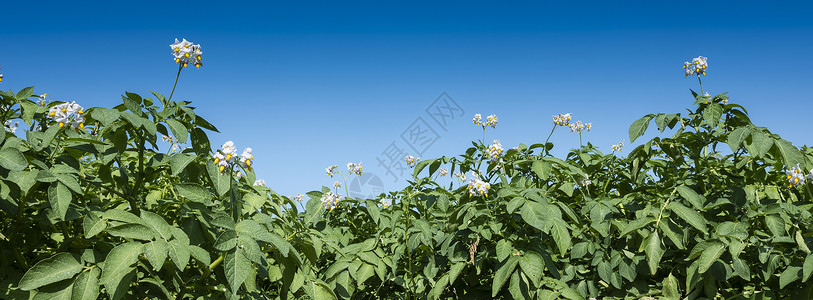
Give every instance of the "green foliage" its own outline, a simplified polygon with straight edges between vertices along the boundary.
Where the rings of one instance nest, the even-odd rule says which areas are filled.
[[[784,172],[797,164],[805,171],[813,166],[813,148],[799,148],[751,122],[742,106],[730,104],[725,94],[708,97],[695,95],[695,108],[687,114],[651,114],[633,122],[628,135],[633,142],[644,134],[653,119],[659,132],[670,136],[656,137],[631,150],[626,158],[603,153],[591,144],[570,151],[564,159],[551,157],[552,143],[524,145],[505,151],[494,160],[483,141],[476,142],[461,155],[424,160],[416,165],[408,187],[370,199],[343,198],[334,209],[321,200],[332,192],[327,188],[309,192],[305,205],[254,183],[254,170],[232,163],[220,170],[204,130],[217,131],[185,101],[172,101],[155,92],[155,100],[127,92],[117,107],[88,109],[85,128],[58,127],[47,115],[48,108],[31,101],[33,87],[16,93],[0,92],[2,122],[20,118],[29,126],[22,138],[8,132],[0,137],[0,246],[0,299],[187,298],[276,298],[295,299],[460,298],[621,299],[647,296],[674,299],[808,298],[813,287],[813,258],[809,243],[813,235],[811,185],[788,186]],[[441,186],[437,177],[449,172],[467,175],[491,184],[486,194],[472,193],[464,182]],[[192,146],[181,151],[159,152],[158,136],[171,136]]]

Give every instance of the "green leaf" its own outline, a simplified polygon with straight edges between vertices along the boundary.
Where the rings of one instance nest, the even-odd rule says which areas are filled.
[[[72,200],[72,196],[71,193],[65,185],[59,182],[54,182],[49,186],[48,191],[48,198],[51,206],[54,211],[60,219],[64,219],[68,208]]]
[[[560,255],[564,257],[571,245],[571,236],[566,223],[561,219],[555,218],[551,220],[552,225],[552,235],[555,242],[560,253]]]
[[[813,273],[813,254],[809,254],[806,258],[803,265],[803,282],[807,282],[810,278]]]
[[[215,189],[218,196],[222,196],[226,194],[230,189],[230,180],[229,176],[223,175],[219,171],[217,166],[214,165],[213,161],[207,161],[206,163],[208,175],[209,175],[210,179],[214,184]]]
[[[249,273],[248,269],[252,267],[250,262],[245,256],[242,250],[237,248],[232,251],[230,251],[226,254],[224,262],[224,269],[227,281],[234,295],[236,295],[240,287],[246,279]]]
[[[184,270],[189,261],[190,257],[189,243],[190,243],[188,236],[184,233],[182,229],[175,227],[170,227],[173,234],[173,239],[169,241],[169,255],[173,262],[178,268],[180,270]]]
[[[128,223],[141,224],[145,225],[143,220],[135,215],[129,212],[123,210],[117,209],[111,209],[106,211],[102,214],[102,218],[106,219],[119,221]]]
[[[751,276],[750,273],[750,269],[747,263],[744,261],[738,258],[734,258],[733,261],[733,268],[735,273],[746,281],[750,281]]]
[[[642,228],[649,224],[655,220],[652,216],[646,216],[641,218],[637,218],[627,224],[624,228],[620,235],[620,237],[621,237],[625,236]]]
[[[118,110],[98,107],[92,109],[90,114],[92,118],[99,121],[103,126],[107,126],[111,123],[115,121],[119,118],[120,114]]]
[[[115,247],[110,251],[105,259],[100,279],[99,281],[106,286],[117,286],[122,279],[122,275],[130,271],[132,265],[136,263],[138,257],[142,252],[142,244],[135,242],[128,242]]]
[[[764,216],[766,226],[773,235],[778,236],[784,236],[786,232],[785,229],[785,222],[780,216],[775,214],[773,214]]]
[[[801,267],[793,266],[789,266],[785,271],[781,273],[779,281],[780,285],[780,289],[784,289],[787,285],[795,281],[800,279],[800,273],[803,269]]]
[[[751,128],[743,126],[736,129],[728,134],[727,143],[733,152],[739,149],[743,142],[751,133]]]
[[[144,252],[145,256],[153,267],[153,269],[157,271],[161,270],[166,259],[168,255],[169,247],[169,243],[163,239],[159,239],[154,241],[144,244]]]
[[[28,167],[28,163],[23,155],[17,148],[11,147],[5,147],[0,150],[0,166],[10,171],[22,171]]]
[[[699,262],[698,271],[701,274],[705,273],[711,266],[725,251],[725,247],[723,243],[715,240],[705,249],[698,259]]]
[[[660,236],[655,229],[645,241],[645,251],[647,258],[647,260],[651,275],[655,275],[656,273],[662,257],[665,251],[661,247],[661,243]]]
[[[125,238],[141,240],[150,240],[154,238],[154,232],[148,227],[142,224],[129,223],[116,226],[109,227],[104,231],[114,236]]]
[[[496,247],[496,256],[497,260],[501,261],[501,262],[508,258],[511,254],[513,254],[514,249],[510,241],[509,241],[505,239],[502,239],[497,242]]]
[[[199,261],[205,265],[210,265],[211,263],[211,258],[208,252],[202,248],[198,246],[194,245],[190,245],[188,248],[190,253],[193,258]]]
[[[72,295],[73,282],[69,280],[56,283],[38,289],[34,295],[29,299],[34,300],[70,300]]]
[[[168,119],[165,121],[168,125],[173,134],[176,138],[179,143],[187,143],[188,130],[182,123],[174,119]]]
[[[194,128],[191,132],[191,142],[194,152],[201,156],[208,156],[211,148],[209,139],[206,134],[202,129],[198,128]]]
[[[212,199],[211,193],[199,184],[195,183],[177,183],[174,185],[177,192],[182,196],[186,198],[191,201],[206,204],[210,204]]]
[[[723,112],[723,108],[719,104],[715,103],[711,103],[704,109],[703,114],[704,121],[712,127],[716,127],[719,122]]]
[[[547,224],[547,217],[548,211],[547,207],[537,202],[531,201],[526,201],[525,205],[520,208],[520,214],[522,218],[527,224],[532,226],[544,232],[548,232],[550,228],[549,224]]]
[[[83,227],[85,235],[85,238],[90,238],[96,235],[104,230],[107,226],[107,222],[103,219],[99,218],[95,215],[91,213],[84,216],[83,223]]]
[[[309,288],[306,290],[312,290],[312,298],[315,300],[334,300],[338,298],[334,293],[332,289],[331,289],[324,283],[320,281],[311,281],[311,284],[308,285]]]
[[[608,283],[612,282],[612,277],[614,273],[613,268],[607,261],[602,260],[597,266],[599,277],[604,281]]]
[[[541,161],[534,161],[532,165],[532,170],[539,178],[543,180],[547,180],[551,171],[552,167],[552,166],[549,162]]]
[[[643,117],[637,120],[632,123],[629,129],[629,135],[631,143],[635,141],[636,139],[644,134],[649,124],[653,117],[654,116],[650,114]]]
[[[28,291],[56,282],[70,278],[81,271],[83,267],[78,260],[69,253],[62,252],[38,262],[23,275],[19,283],[20,290]]]
[[[675,202],[671,202],[666,206],[675,213],[682,219],[691,225],[705,234],[708,234],[706,227],[705,219],[696,211],[686,207],[679,203]]]
[[[681,295],[679,289],[679,283],[676,277],[675,277],[670,273],[668,277],[664,279],[662,283],[663,287],[663,297],[669,299],[680,299]]]
[[[677,189],[678,193],[685,199],[691,203],[694,208],[698,210],[703,210],[703,205],[706,201],[705,197],[695,192],[694,190],[687,186],[679,186]]]
[[[532,251],[527,251],[520,256],[519,263],[520,267],[531,282],[536,286],[542,278],[543,274],[544,267],[544,263],[543,259],[539,253]]]
[[[772,138],[761,131],[757,130],[753,130],[751,134],[751,143],[747,145],[748,151],[754,156],[758,158],[762,157],[773,147],[774,141]]]
[[[34,94],[34,86],[32,86],[24,88],[17,93],[15,97],[16,98],[19,100],[24,100],[30,97]]]
[[[157,214],[145,210],[141,210],[141,215],[147,226],[151,228],[159,237],[165,240],[170,240],[172,233],[169,225],[164,218]]]
[[[796,241],[799,248],[801,250],[806,254],[810,254],[811,252],[806,243],[802,235],[800,230],[796,230],[795,237],[795,241]]]
[[[517,265],[519,260],[517,256],[512,256],[508,261],[499,268],[495,274],[493,279],[492,290],[492,298],[496,296],[505,284],[510,277]]]
[[[774,142],[774,148],[780,153],[785,165],[789,168],[796,165],[796,164],[800,164],[801,168],[806,169],[805,161],[804,156],[798,148],[794,146],[790,142],[783,139],[776,139]]]
[[[172,172],[172,176],[176,176],[182,172],[195,158],[195,156],[190,154],[180,153],[172,155],[170,161],[170,165]]]
[[[101,271],[98,267],[93,267],[89,270],[81,273],[75,278],[71,299],[78,300],[93,300],[98,298],[100,291],[99,278]]]

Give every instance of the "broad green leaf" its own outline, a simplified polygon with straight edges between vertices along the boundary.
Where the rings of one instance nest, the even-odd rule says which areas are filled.
[[[141,213],[142,218],[148,227],[149,227],[161,238],[167,241],[171,239],[172,235],[170,228],[170,226],[163,217],[157,214],[144,210],[142,210]]]
[[[531,201],[526,201],[525,205],[520,208],[520,214],[522,218],[527,224],[532,226],[544,232],[549,232],[550,226],[547,221],[547,217],[548,211],[547,207],[537,202]]]
[[[158,271],[162,269],[164,263],[168,255],[169,248],[169,244],[166,240],[162,239],[158,239],[145,244],[144,245],[144,254],[152,266],[154,270]]]
[[[721,242],[717,241],[713,241],[703,252],[698,259],[699,262],[698,271],[701,274],[705,273],[718,258],[724,253],[725,249],[725,245]]]
[[[257,210],[257,209],[262,207],[267,201],[268,200],[267,196],[262,196],[252,192],[248,192],[250,193],[246,193],[243,197],[243,200],[249,205],[252,210]]]
[[[175,176],[179,174],[195,159],[194,155],[182,153],[178,153],[171,156],[170,165],[172,171],[172,175]]]
[[[70,254],[62,252],[38,262],[23,275],[19,283],[19,289],[26,291],[32,290],[46,285],[66,279],[71,278],[82,270],[82,266],[79,261]]]
[[[549,162],[541,161],[534,161],[532,165],[532,170],[539,178],[543,180],[547,180],[551,171],[552,167],[552,166]]]
[[[774,147],[778,153],[780,153],[784,163],[787,168],[795,166],[796,164],[800,164],[801,168],[806,170],[809,166],[806,166],[804,156],[800,150],[791,143],[783,139],[776,139],[774,142]]]
[[[311,281],[309,285],[312,292],[312,298],[315,300],[333,300],[338,299],[334,293],[332,289],[331,289],[321,281]]]
[[[103,126],[107,126],[111,123],[115,121],[119,118],[120,114],[118,110],[98,107],[92,109],[90,114],[93,119],[100,121]]]
[[[692,209],[686,207],[679,203],[675,202],[671,202],[666,206],[681,218],[695,228],[699,230],[705,234],[708,234],[706,227],[705,219],[696,211]]]
[[[17,148],[9,147],[5,147],[0,150],[0,166],[10,171],[22,171],[28,167],[28,163],[26,159],[23,155]]]
[[[751,143],[746,146],[749,152],[754,156],[758,158],[764,157],[766,153],[770,150],[774,143],[774,139],[759,130],[753,130],[751,134]]]
[[[632,123],[629,129],[629,135],[631,144],[639,137],[643,135],[647,129],[648,126],[654,115],[647,115],[637,120]]]
[[[496,256],[497,260],[502,262],[506,259],[512,254],[514,249],[510,241],[509,241],[505,239],[502,239],[497,242],[496,247]]]
[[[31,169],[29,170],[17,171],[13,171],[9,172],[8,179],[13,180],[17,185],[20,189],[21,195],[26,195],[30,190],[37,182],[36,178],[38,174],[38,169]]]
[[[625,236],[642,228],[649,224],[655,220],[652,216],[646,216],[641,218],[637,218],[627,224],[624,228],[620,235],[620,237],[621,237]]]
[[[30,300],[70,300],[72,296],[73,281],[68,280],[56,283],[43,287],[39,288]]]
[[[179,143],[187,143],[188,130],[182,123],[174,119],[168,119],[165,121],[168,125],[173,134],[176,138]]]
[[[49,186],[48,191],[48,198],[51,206],[55,213],[62,219],[64,219],[72,199],[71,193],[65,185],[59,182],[54,182]]]
[[[142,224],[136,224],[130,223],[109,227],[104,230],[111,235],[125,238],[141,240],[150,240],[155,237],[155,233],[148,227]]]
[[[716,127],[719,122],[723,112],[722,106],[716,103],[711,103],[704,109],[703,114],[704,121],[713,128]]]
[[[226,253],[224,261],[224,269],[228,284],[231,288],[233,295],[236,295],[240,287],[246,279],[249,273],[248,269],[252,267],[250,262],[245,256],[241,249],[235,249]]]
[[[801,250],[806,254],[810,254],[811,252],[806,243],[802,235],[800,230],[796,230],[795,237],[795,241],[796,241],[799,248]]]
[[[175,183],[175,188],[180,195],[190,200],[191,201],[200,203],[207,204],[211,203],[212,196],[211,193],[199,184],[195,183]]]
[[[191,136],[191,142],[194,152],[201,156],[208,156],[211,150],[210,142],[207,136],[203,130],[199,128],[195,128],[190,132]]]
[[[679,186],[677,189],[678,193],[685,199],[691,203],[694,208],[698,210],[703,210],[703,205],[706,201],[705,197],[697,193],[689,187],[685,186]]]
[[[614,274],[613,267],[606,261],[602,260],[597,266],[599,277],[604,281],[608,283],[612,282],[612,275]]]
[[[115,247],[110,251],[105,259],[101,274],[99,281],[106,286],[117,286],[122,279],[123,274],[130,271],[132,265],[136,263],[138,257],[142,252],[143,247],[142,244],[135,242],[128,242]]]
[[[193,258],[199,261],[205,265],[210,265],[211,263],[211,258],[208,252],[202,248],[198,246],[194,245],[190,245],[188,248],[190,253]]]
[[[222,233],[217,239],[214,245],[214,249],[222,251],[229,251],[237,246],[237,236],[235,231],[227,230]]]
[[[102,218],[110,220],[114,220],[128,223],[141,224],[145,225],[143,220],[137,216],[129,212],[123,210],[117,209],[109,209],[102,214]]]
[[[188,236],[180,228],[174,227],[170,227],[173,234],[173,239],[169,241],[169,255],[173,262],[178,268],[180,270],[184,270],[189,261],[190,257],[189,243],[190,243]]]
[[[785,231],[785,221],[779,216],[775,214],[767,215],[764,217],[766,226],[769,230],[774,236],[784,236],[786,232]]]
[[[738,258],[734,258],[732,263],[735,274],[747,281],[750,281],[751,276],[750,272],[750,268],[746,262]]]
[[[747,127],[743,126],[736,129],[728,134],[727,143],[733,152],[739,149],[743,142],[751,133],[751,129]]]
[[[507,260],[506,263],[501,266],[494,275],[492,287],[492,297],[496,297],[496,296],[505,284],[510,277],[516,267],[518,263],[519,258],[517,256],[513,256]]]
[[[78,300],[93,300],[98,298],[100,290],[99,278],[101,271],[98,267],[93,267],[89,270],[81,273],[75,278],[71,299]]]
[[[214,184],[215,190],[218,196],[222,196],[226,194],[230,189],[230,178],[224,174],[221,174],[217,166],[214,165],[213,161],[206,161],[207,171],[210,179]]]
[[[34,86],[29,86],[31,87],[26,87],[22,89],[16,94],[15,98],[20,101],[25,100],[34,95]]]
[[[647,260],[651,275],[655,275],[656,273],[662,257],[665,251],[661,247],[661,243],[660,236],[655,229],[645,241],[645,251],[647,258]]]
[[[93,213],[90,213],[84,216],[83,222],[83,226],[85,238],[90,238],[96,235],[104,230],[107,226],[107,222],[103,219],[99,218]]]
[[[525,274],[528,279],[536,286],[542,278],[543,274],[544,266],[544,262],[542,257],[537,252],[531,251],[527,251],[521,254],[521,258],[519,260],[519,265],[522,270]]]
[[[809,254],[806,258],[803,265],[803,282],[807,282],[813,274],[813,254]]]
[[[553,226],[552,227],[551,233],[559,251],[560,255],[564,257],[567,252],[570,248],[571,244],[571,237],[566,222],[560,219],[552,219],[551,222]]]
[[[663,287],[663,297],[669,299],[680,299],[681,297],[679,286],[680,287],[677,278],[670,273],[668,277],[664,279],[662,283]]]
[[[802,267],[793,266],[789,266],[785,271],[781,273],[779,281],[780,285],[780,289],[784,289],[787,285],[801,278],[800,274],[802,270]]]

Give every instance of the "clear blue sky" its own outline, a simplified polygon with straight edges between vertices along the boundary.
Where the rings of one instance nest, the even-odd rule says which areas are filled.
[[[288,196],[332,185],[323,170],[329,165],[363,161],[365,173],[379,177],[385,190],[401,189],[407,182],[388,175],[377,160],[392,142],[415,156],[400,136],[419,117],[436,132],[434,144],[421,150],[423,159],[462,153],[482,132],[470,122],[474,113],[495,114],[501,119],[496,129],[487,131],[487,140],[499,139],[506,148],[543,141],[550,129],[552,114],[572,112],[575,119],[593,123],[593,129],[584,138],[609,153],[611,144],[628,139],[628,124],[647,113],[683,111],[693,103],[688,88],[698,89],[696,78],[683,78],[681,63],[699,55],[710,57],[704,87],[712,94],[723,92],[750,110],[752,120],[799,146],[813,142],[808,119],[813,111],[813,5],[804,1],[765,2],[761,1],[581,1],[557,2],[535,1],[494,2],[378,1],[373,2],[301,1],[245,3],[239,2],[45,2],[4,1],[0,31],[0,70],[5,76],[0,88],[18,90],[29,85],[57,100],[75,101],[85,107],[117,105],[124,90],[148,95],[150,89],[169,95],[176,70],[168,45],[180,37],[202,45],[204,67],[184,69],[174,99],[193,101],[199,113],[216,125],[223,133],[209,135],[214,146],[233,139],[240,151],[248,145],[254,149],[257,173],[273,189]],[[424,111],[445,91],[463,113],[442,127]],[[578,136],[561,131],[553,137],[560,156],[578,144]],[[364,183],[360,193],[369,194],[375,180]]]

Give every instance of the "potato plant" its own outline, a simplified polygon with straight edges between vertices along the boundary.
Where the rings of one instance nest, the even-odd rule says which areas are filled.
[[[423,160],[406,158],[415,171],[404,189],[379,195],[378,199],[353,199],[327,187],[307,193],[307,200],[280,195],[257,182],[250,149],[239,155],[231,142],[213,150],[207,132],[218,131],[185,101],[175,101],[155,92],[149,97],[127,92],[117,107],[85,109],[75,103],[47,102],[30,89],[0,92],[0,121],[22,120],[23,133],[0,133],[0,299],[237,299],[338,299],[649,299],[811,299],[813,255],[808,247],[813,236],[813,186],[813,148],[796,146],[750,121],[746,108],[730,102],[727,95],[692,94],[688,112],[651,114],[632,122],[628,138],[634,142],[651,127],[661,134],[620,156],[623,145],[615,145],[610,154],[587,142],[560,159],[550,154],[554,144],[547,141],[504,150],[498,141],[490,145],[484,140],[489,126],[496,126],[496,116],[482,123],[483,137],[460,155]],[[202,65],[200,45],[172,44],[180,74],[186,64]],[[573,127],[569,115],[557,115],[551,131]],[[191,147],[160,150],[161,138]],[[687,65],[692,75],[705,75],[706,63]],[[361,174],[361,166],[353,164],[346,175]],[[438,179],[455,173],[451,181]]]

